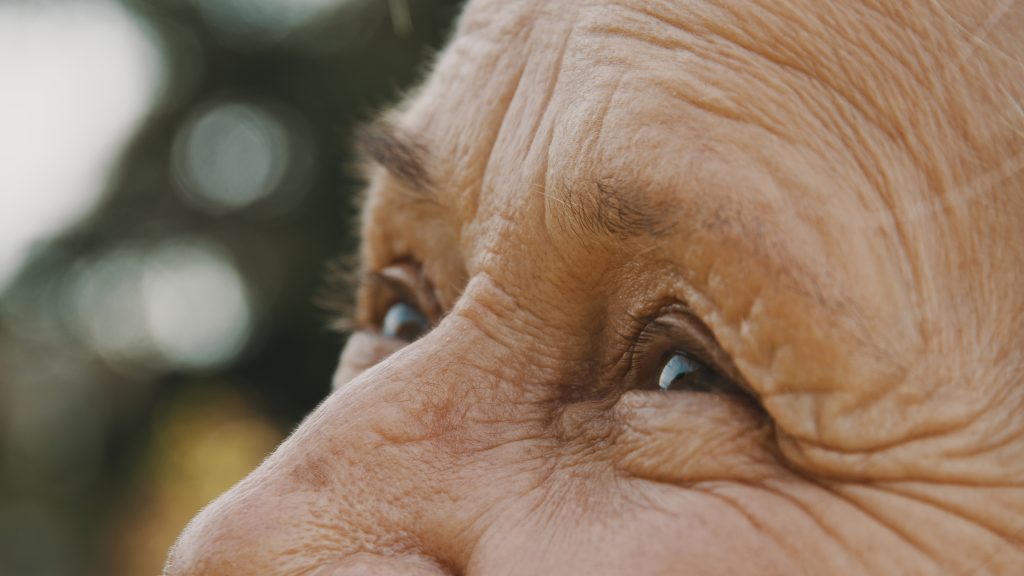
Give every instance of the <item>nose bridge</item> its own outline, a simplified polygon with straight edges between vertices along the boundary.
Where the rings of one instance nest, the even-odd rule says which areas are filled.
[[[457,565],[459,551],[471,550],[473,541],[481,535],[489,510],[496,509],[502,498],[513,497],[536,485],[536,447],[522,440],[543,439],[543,402],[521,385],[525,366],[513,362],[514,351],[502,331],[512,329],[501,311],[472,305],[455,310],[432,332],[341,387],[313,412],[278,450],[249,477],[205,510],[187,530],[182,540],[232,542],[235,547],[250,550],[245,569],[278,573],[281,557],[311,541],[318,543],[318,558],[340,560],[355,554],[385,554],[389,551],[412,549]],[[509,464],[518,460],[535,463],[527,468]],[[209,568],[217,562],[203,568],[203,573],[226,573]],[[224,552],[202,545],[215,555]],[[494,478],[500,477],[502,486],[496,489]]]
[[[478,440],[480,425],[498,425],[491,417],[496,410],[511,418],[508,408],[513,399],[509,389],[515,368],[507,365],[508,358],[491,344],[492,339],[463,317],[451,316],[428,336],[396,353],[390,358],[344,386],[328,401],[331,411],[340,418],[352,422],[347,433],[354,433],[361,428],[376,440],[392,446],[406,446],[409,450],[428,449],[431,457],[456,456]],[[328,427],[324,433],[333,434]]]

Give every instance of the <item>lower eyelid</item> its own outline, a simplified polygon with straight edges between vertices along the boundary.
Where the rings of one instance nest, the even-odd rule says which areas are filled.
[[[613,459],[618,467],[635,476],[673,483],[728,478],[761,478],[775,470],[773,451],[774,439],[770,420],[737,398],[705,394],[701,395],[666,394],[634,390],[623,395],[612,409],[612,418],[622,426],[623,432],[616,436]]]

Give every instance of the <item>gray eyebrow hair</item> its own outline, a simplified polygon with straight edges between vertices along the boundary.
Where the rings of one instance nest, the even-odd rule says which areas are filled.
[[[420,137],[385,119],[379,119],[357,128],[355,139],[355,146],[358,153],[380,165],[414,191],[429,195],[433,184],[427,166],[429,149]]]

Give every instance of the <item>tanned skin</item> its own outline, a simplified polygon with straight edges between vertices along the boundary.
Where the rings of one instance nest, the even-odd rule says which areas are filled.
[[[1011,2],[755,0],[750,2],[626,0],[473,0],[425,85],[363,134],[363,148],[372,161],[364,218],[358,326],[343,354],[333,392],[262,465],[196,516],[170,554],[167,575],[315,574],[662,575],[1024,574],[1024,7]],[[388,328],[397,302],[432,326],[423,336]],[[675,355],[700,368],[662,390],[659,384]]]

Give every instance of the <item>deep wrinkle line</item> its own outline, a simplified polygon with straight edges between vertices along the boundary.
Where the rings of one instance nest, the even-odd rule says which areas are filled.
[[[810,483],[829,493],[835,498],[848,504],[867,518],[876,522],[885,528],[899,540],[911,547],[923,558],[933,565],[937,564],[931,553],[924,545],[908,535],[905,531],[900,529],[897,525],[850,496],[843,494],[836,489],[829,486],[826,482],[806,476],[804,476]]]

